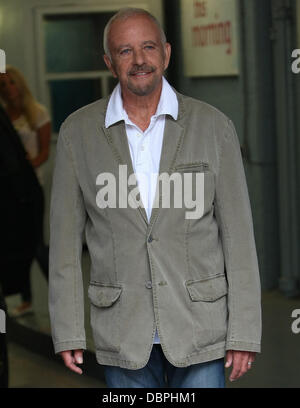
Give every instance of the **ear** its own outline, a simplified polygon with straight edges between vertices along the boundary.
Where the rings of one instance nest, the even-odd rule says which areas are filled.
[[[165,56],[164,69],[166,70],[169,64],[171,53],[171,45],[168,43],[166,43],[165,46]]]
[[[115,78],[117,78],[117,75],[112,63],[112,62],[108,55],[104,54],[103,59],[104,57],[104,61],[107,67]]]

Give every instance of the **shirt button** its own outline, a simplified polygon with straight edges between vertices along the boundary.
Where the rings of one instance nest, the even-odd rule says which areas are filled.
[[[144,151],[144,146],[142,145],[140,150],[143,151]]]
[[[150,235],[148,239],[148,241],[150,244],[153,240],[152,236]]]
[[[145,286],[147,287],[145,288],[151,289],[152,287],[152,282],[151,281],[147,281]]]

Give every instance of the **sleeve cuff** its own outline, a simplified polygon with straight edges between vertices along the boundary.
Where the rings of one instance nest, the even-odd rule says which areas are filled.
[[[260,343],[251,343],[240,341],[230,341],[226,342],[226,350],[246,351],[252,352],[256,352],[260,353],[261,351],[261,347]]]
[[[56,354],[62,351],[72,350],[79,349],[86,349],[86,341],[84,340],[75,340],[73,341],[72,340],[68,341],[58,342],[54,344],[54,350],[55,354]]]

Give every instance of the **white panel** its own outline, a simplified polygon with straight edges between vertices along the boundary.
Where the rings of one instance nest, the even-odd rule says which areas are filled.
[[[184,60],[184,71],[186,76],[206,76],[229,75],[238,75],[238,5],[237,0],[211,0],[201,1],[181,0],[182,31]]]

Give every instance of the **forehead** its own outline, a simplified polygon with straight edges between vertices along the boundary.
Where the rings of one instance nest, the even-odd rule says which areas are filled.
[[[135,15],[127,18],[123,20],[121,19],[114,21],[111,26],[109,36],[110,43],[116,46],[122,43],[129,43],[149,41],[149,40],[156,41],[160,41],[160,32],[158,27],[155,22],[145,15]]]

